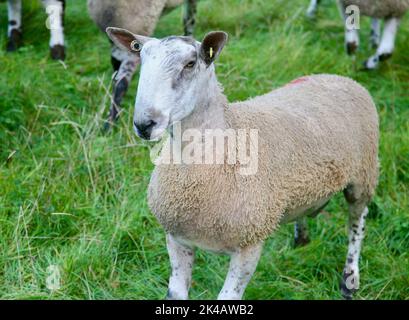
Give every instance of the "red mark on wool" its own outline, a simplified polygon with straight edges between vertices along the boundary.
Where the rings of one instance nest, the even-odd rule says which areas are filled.
[[[302,78],[298,78],[290,82],[288,85],[292,85],[301,83],[309,80],[308,79],[307,77],[300,77]]]

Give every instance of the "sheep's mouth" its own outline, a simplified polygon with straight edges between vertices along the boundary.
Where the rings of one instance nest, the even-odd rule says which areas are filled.
[[[148,140],[147,138],[146,140],[153,141],[159,141],[162,137],[163,135],[166,131],[167,127],[157,127],[159,128],[154,128],[152,131],[151,135]]]
[[[156,123],[152,128],[149,136],[145,136],[145,137],[139,135],[137,131],[137,134],[138,136],[145,140],[152,141],[157,141],[161,140],[161,139],[166,132],[169,127],[169,121],[165,121],[161,123]]]
[[[141,123],[134,120],[133,126],[134,132],[138,137],[144,140],[151,141],[158,141],[163,135],[168,127],[169,122],[168,120],[159,122],[157,122],[153,120],[148,120]]]

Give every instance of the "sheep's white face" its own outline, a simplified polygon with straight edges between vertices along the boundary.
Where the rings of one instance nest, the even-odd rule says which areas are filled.
[[[208,71],[204,62],[199,57],[200,44],[190,38],[171,37],[161,40],[153,39],[145,44],[141,51],[141,69],[135,105],[134,122],[136,132],[141,138],[154,139],[162,135],[169,125],[184,118],[191,113],[196,105],[196,100],[200,94],[200,90],[206,85]]]
[[[134,128],[138,136],[144,139],[152,140],[161,136],[167,128],[175,122],[183,119],[190,114],[203,96],[203,92],[208,93],[205,89],[214,71],[212,63],[220,52],[227,38],[225,32],[215,32],[208,35],[204,40],[202,44],[189,37],[180,37],[172,36],[160,40],[134,35],[122,29],[108,28],[108,34],[117,45],[129,49],[140,56],[141,70],[135,105],[134,122]]]

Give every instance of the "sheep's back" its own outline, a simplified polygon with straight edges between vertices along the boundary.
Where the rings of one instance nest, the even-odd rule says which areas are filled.
[[[352,183],[360,183],[368,195],[372,195],[376,186],[378,171],[377,155],[379,134],[377,110],[371,97],[366,89],[351,79],[330,75],[317,75],[302,78],[269,93],[244,102],[232,104],[227,115],[230,126],[236,128],[244,127],[259,129],[259,169],[256,189],[273,195],[270,200],[284,204],[286,212],[309,205],[318,200],[329,197]]]

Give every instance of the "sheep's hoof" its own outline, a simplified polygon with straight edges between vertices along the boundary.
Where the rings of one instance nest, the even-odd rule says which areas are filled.
[[[357,43],[355,42],[347,42],[346,45],[346,50],[348,55],[353,55],[357,51],[358,47]]]
[[[294,247],[296,247],[294,248],[301,247],[308,245],[310,242],[310,238],[308,237],[297,237],[299,238],[294,238]]]
[[[103,127],[103,131],[104,133],[108,133],[111,131],[119,117],[120,111],[120,109],[116,107],[112,106],[111,107],[108,119],[105,122]]]
[[[119,117],[119,113],[112,114],[112,112],[111,110],[110,115],[106,121],[104,123],[103,127],[103,131],[104,133],[108,133],[114,128],[115,124]]]
[[[166,296],[166,300],[174,300],[172,294],[170,290],[168,289]]]
[[[105,121],[103,127],[103,133],[105,133],[107,134],[111,132],[114,127],[116,122],[118,118],[119,117],[114,118],[110,116]]]
[[[8,41],[6,50],[9,52],[12,52],[17,50],[21,45],[22,39],[22,35],[20,31],[16,29],[13,29],[10,34],[10,36]]]
[[[340,285],[341,293],[342,297],[346,300],[352,300],[353,298],[353,291],[347,288],[344,282],[345,281],[341,281]]]
[[[342,279],[340,283],[340,287],[341,293],[344,299],[347,300],[352,300],[354,293],[358,290],[355,288],[351,288],[351,277],[353,277],[354,271],[352,270],[349,272],[348,273],[345,269],[343,272]]]
[[[52,59],[55,60],[65,60],[65,47],[62,45],[56,45],[50,48],[50,54]]]
[[[106,134],[110,132],[113,126],[113,124],[109,119],[105,121],[102,129],[102,132]]]
[[[177,293],[173,292],[172,291],[168,289],[166,297],[166,300],[186,300],[189,298],[185,297],[179,296]]]
[[[379,55],[379,59],[380,61],[384,61],[390,59],[392,57],[392,53],[386,53]]]
[[[378,67],[379,61],[379,57],[378,59],[377,55],[366,60],[363,64],[363,70],[370,71],[370,70],[374,70]]]
[[[307,11],[306,13],[306,17],[311,20],[314,20],[316,17],[316,12],[314,11]]]

